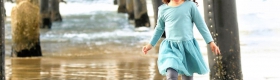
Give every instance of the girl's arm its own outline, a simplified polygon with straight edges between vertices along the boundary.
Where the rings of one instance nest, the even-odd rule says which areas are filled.
[[[165,25],[164,20],[163,22],[163,17],[161,12],[162,12],[159,7],[158,13],[158,17],[156,27],[154,31],[154,33],[151,39],[149,44],[145,45],[142,49],[142,51],[144,54],[148,54],[147,53],[153,46],[155,46],[155,45],[158,41],[162,35],[164,31]]]
[[[201,16],[198,10],[196,5],[194,4],[193,3],[191,11],[192,19],[196,26],[199,31],[203,37],[206,43],[209,44],[212,51],[212,53],[213,51],[216,55],[221,54],[219,49],[213,41],[213,39],[208,28],[207,27],[206,23],[205,22]]]
[[[197,8],[196,4],[193,3],[191,10],[192,21],[194,22],[201,35],[202,35],[206,43],[209,44],[212,40],[213,42],[213,39],[208,28],[207,27],[207,26],[205,22]]]
[[[165,24],[163,18],[161,11],[162,12],[159,8],[158,12],[158,16],[157,23],[155,28],[154,33],[150,41],[150,43],[152,46],[156,46],[155,45],[163,34],[165,26]]]

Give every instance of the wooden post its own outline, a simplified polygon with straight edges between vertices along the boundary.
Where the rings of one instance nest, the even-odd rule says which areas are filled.
[[[40,0],[40,13],[42,22],[41,27],[41,28],[45,28],[46,27],[50,29],[52,25],[51,12],[49,0]]]
[[[51,4],[50,8],[51,6],[51,17],[52,21],[56,21],[61,22],[62,20],[61,14],[60,13],[59,6],[60,0],[51,0],[50,6]]]
[[[22,1],[17,4],[17,5],[13,7],[11,17],[12,36],[12,56],[21,57],[27,57],[42,56],[41,50],[39,36],[40,38],[39,23],[40,25],[39,7],[26,0],[27,1]]]
[[[128,16],[129,14],[128,18],[129,20],[133,20],[134,18],[134,2],[133,4],[134,0],[126,0],[126,9]]]
[[[39,7],[39,0],[16,0],[16,2],[17,6],[20,2],[25,1],[31,2],[33,4]],[[12,0],[11,1],[12,3]]]
[[[158,16],[158,7],[163,4],[162,0],[152,0],[153,9],[154,13],[154,20],[155,24],[156,24]]]
[[[31,3],[39,7],[39,0],[31,0]]]
[[[135,27],[140,27],[145,26],[146,27],[150,27],[150,23],[148,13],[147,15],[147,11],[146,0],[134,0],[134,13],[135,23]]]
[[[204,0],[204,9],[205,20],[213,37],[215,41],[219,47],[221,52],[221,55],[217,56],[214,55],[209,48],[209,44],[208,47],[208,56],[210,69],[211,71],[210,76],[210,80],[243,80],[243,76],[241,68],[240,49],[239,37],[238,28],[237,17],[236,8],[236,4],[235,0]]]
[[[5,28],[4,23],[5,25],[4,19],[5,21],[4,17],[5,19],[4,3],[4,0],[0,0],[0,28],[1,26],[0,33],[1,34],[0,37],[1,41],[0,48],[0,65],[1,63],[0,71],[1,69],[0,74],[0,80],[5,80]]]
[[[14,1],[12,0],[5,0],[8,2],[14,3]]]
[[[118,5],[118,9],[117,12],[120,13],[126,13],[127,12],[126,9],[126,0],[117,0]]]
[[[113,4],[114,2],[114,5],[116,5],[118,4],[117,0],[114,0]]]

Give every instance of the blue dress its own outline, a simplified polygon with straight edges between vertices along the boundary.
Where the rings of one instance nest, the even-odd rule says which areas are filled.
[[[197,5],[193,2],[189,1],[185,1],[185,2],[178,6],[174,7],[169,6],[165,4],[161,5],[158,9],[158,18],[156,27],[153,35],[150,41],[150,43],[153,47],[157,42],[165,30],[166,34],[166,38],[161,42],[160,47],[157,64],[158,64],[158,67],[160,74],[165,75],[166,73],[166,69],[168,68],[172,68],[176,70],[179,74],[183,74],[188,76],[192,76],[194,74],[192,73],[204,74],[209,72],[209,69],[207,65],[206,65],[202,55],[197,42],[193,34],[193,22],[197,27],[197,28],[204,39],[206,43],[213,41],[213,39],[204,21],[197,8]]]

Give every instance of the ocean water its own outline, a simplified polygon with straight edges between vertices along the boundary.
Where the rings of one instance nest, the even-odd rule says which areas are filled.
[[[68,3],[60,3],[60,10],[61,14],[66,20],[62,23],[58,23],[53,25],[53,29],[44,34],[41,35],[42,40],[52,39],[53,40],[62,40],[58,38],[69,39],[76,38],[88,40],[86,39],[94,39],[106,36],[108,38],[113,36],[117,37],[130,36],[149,36],[153,28],[151,28],[150,32],[135,32],[132,24],[126,23],[127,19],[126,20],[127,14],[120,14],[116,13],[117,5],[113,5],[113,0],[82,0],[78,1],[74,0],[69,0]],[[279,21],[280,15],[278,15],[280,11],[278,8],[280,7],[279,5],[280,1],[276,0],[236,0],[237,6],[237,13],[239,27],[240,41],[243,53],[263,53],[269,51],[269,53],[276,53],[280,52],[278,48],[279,39],[278,41],[276,36],[279,36]],[[106,28],[95,29],[92,31],[88,31],[93,34],[83,34],[83,31],[69,33],[71,31],[63,31],[58,33],[50,34],[56,31],[56,29],[64,29],[66,26],[68,29],[75,28],[70,26],[72,21],[87,20],[84,25],[82,22],[80,22],[82,25],[79,25],[81,30],[85,27],[92,27],[94,21],[101,20],[108,20],[115,21],[113,20],[119,21],[120,26],[113,25],[116,23],[111,23],[112,25],[107,25]],[[152,6],[150,0],[147,0],[148,13],[151,18],[151,24],[154,25],[153,18],[153,13]],[[11,8],[16,4],[14,4],[7,2],[5,5],[7,12],[7,16],[11,16],[10,15]],[[11,39],[10,28],[10,24],[6,24],[6,39]],[[200,6],[198,7],[202,14],[203,12],[203,4],[202,0],[198,0]],[[201,36],[196,29],[194,29],[196,37],[200,40],[202,40]],[[107,15],[113,17],[95,17],[98,16],[105,16]],[[123,17],[118,17],[114,18],[113,16],[119,16],[119,15]],[[123,35],[124,31],[130,34],[124,34]],[[80,19],[72,19],[78,17]],[[200,43],[200,44],[204,46],[204,43]],[[146,39],[142,39],[142,40],[147,41]],[[124,20],[118,20],[122,18]],[[62,27],[56,27],[60,25]],[[9,17],[7,20],[10,21]],[[71,19],[66,19],[70,17]],[[101,24],[106,24],[105,22]],[[112,27],[115,27],[113,30]]]

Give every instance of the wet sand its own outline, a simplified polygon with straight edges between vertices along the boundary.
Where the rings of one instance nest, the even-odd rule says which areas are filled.
[[[96,55],[88,57],[51,57],[29,58],[6,58],[6,75],[7,80],[162,80],[163,76],[159,75],[155,65],[156,58],[149,58],[137,55],[131,55],[109,54],[105,55],[104,54],[100,55]]]

